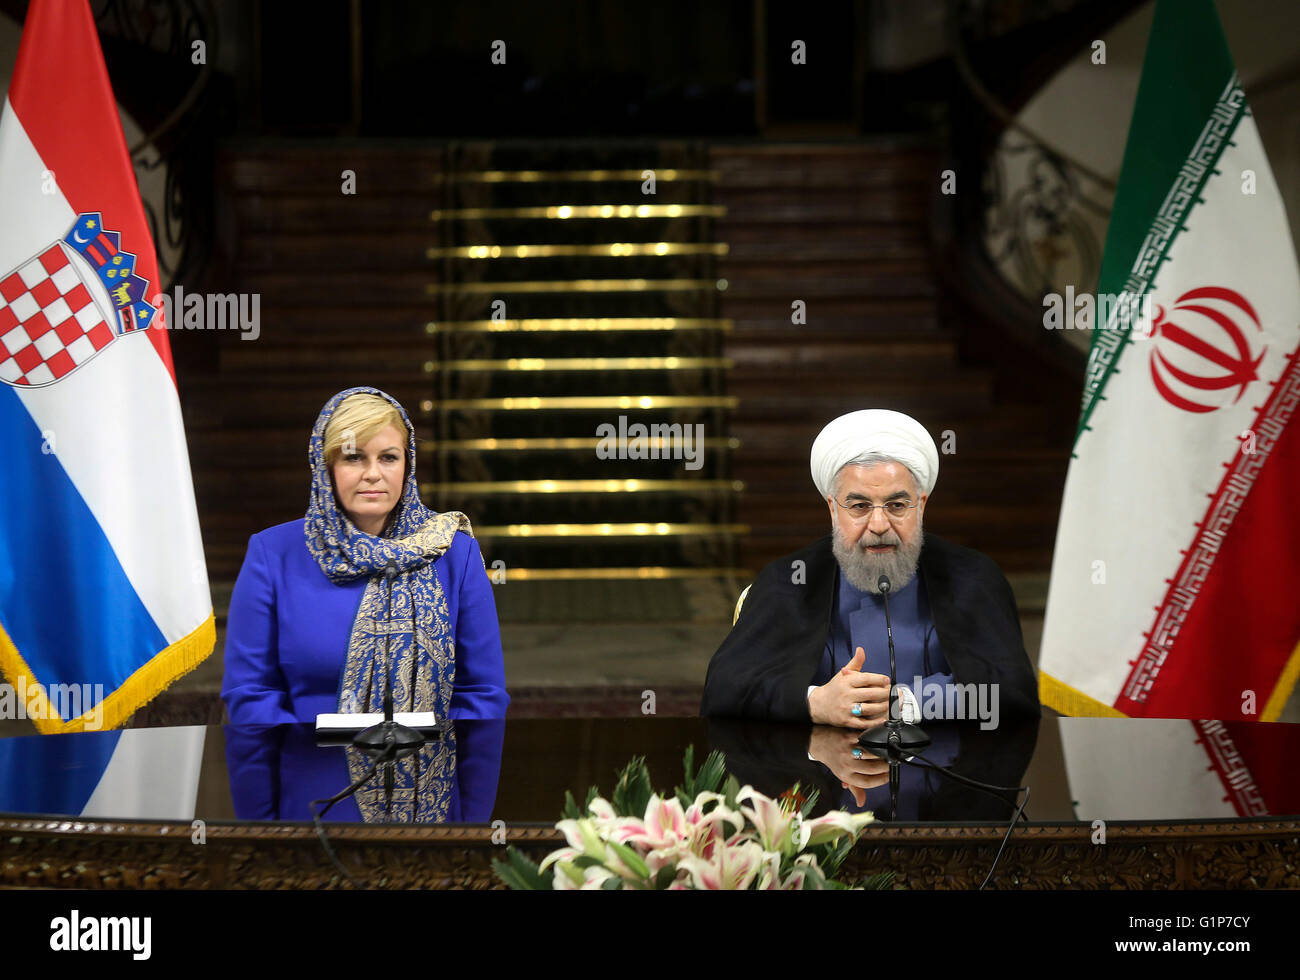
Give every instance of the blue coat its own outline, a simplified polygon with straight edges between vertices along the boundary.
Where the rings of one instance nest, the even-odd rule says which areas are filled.
[[[303,518],[267,529],[252,536],[231,600],[227,625],[222,696],[232,725],[245,726],[314,722],[316,714],[338,712],[339,688],[352,626],[366,583],[366,578],[338,585],[328,580],[306,546]],[[476,539],[457,532],[450,547],[433,565],[447,602],[449,627],[455,639],[455,677],[450,714],[453,719],[504,719],[509,699],[505,689],[504,664],[494,600]]]

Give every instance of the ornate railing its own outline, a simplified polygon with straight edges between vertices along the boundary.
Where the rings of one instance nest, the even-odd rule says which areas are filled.
[[[206,0],[96,0],[93,9],[118,100],[134,116],[145,133],[129,147],[165,285],[193,275],[202,268],[208,258],[212,225],[212,63],[218,43],[216,21]]]
[[[1088,28],[1101,28],[1126,11],[1123,2],[1090,4],[1067,0],[1032,6],[1032,15],[1009,19],[1025,6],[986,0],[949,0],[947,24],[950,54],[961,85],[955,89],[950,115],[952,167],[962,175],[966,192],[974,185],[976,194],[962,193],[946,204],[952,238],[962,243],[963,260],[975,266],[966,279],[997,293],[998,319],[1011,331],[1036,329],[1037,343],[1048,346],[1073,367],[1082,370],[1085,349],[1069,344],[1076,336],[1041,330],[1044,294],[1094,289],[1100,273],[1104,232],[1114,195],[1114,181],[1083,163],[1026,124],[985,82],[975,64],[1002,36],[1013,30],[1052,32],[1056,49],[1030,66],[1000,67],[1001,83],[1031,92],[1070,56],[1068,37],[1096,36]],[[1056,26],[1062,16],[1072,20],[1069,32]]]

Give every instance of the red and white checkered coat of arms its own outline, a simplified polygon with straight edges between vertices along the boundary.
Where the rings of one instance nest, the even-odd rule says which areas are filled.
[[[147,329],[157,311],[144,300],[149,281],[134,274],[135,254],[120,250],[120,233],[103,230],[100,213],[86,213],[79,216],[65,238],[52,243],[0,278],[0,381],[22,389],[49,385],[67,376],[125,334]]]

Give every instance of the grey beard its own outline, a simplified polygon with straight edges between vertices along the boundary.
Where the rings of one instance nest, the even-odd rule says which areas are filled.
[[[844,575],[857,590],[881,595],[877,582],[881,574],[888,576],[893,594],[910,583],[916,571],[924,541],[923,531],[919,526],[913,544],[904,544],[898,534],[891,529],[880,537],[866,530],[857,545],[849,545],[842,535],[837,524],[833,528],[833,552]],[[886,545],[897,545],[896,551],[885,555],[874,555],[865,550],[865,546]]]

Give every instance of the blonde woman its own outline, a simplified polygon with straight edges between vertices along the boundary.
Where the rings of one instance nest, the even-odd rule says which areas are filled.
[[[414,472],[416,453],[414,430],[399,402],[377,388],[361,387],[338,392],[323,407],[310,438],[311,495],[306,517],[253,534],[230,602],[222,696],[232,724],[254,726],[313,721],[317,713],[381,711],[386,640],[395,710],[434,711],[439,719],[502,719],[508,704],[495,604],[479,547],[466,516],[458,512],[434,513],[421,504]]]

